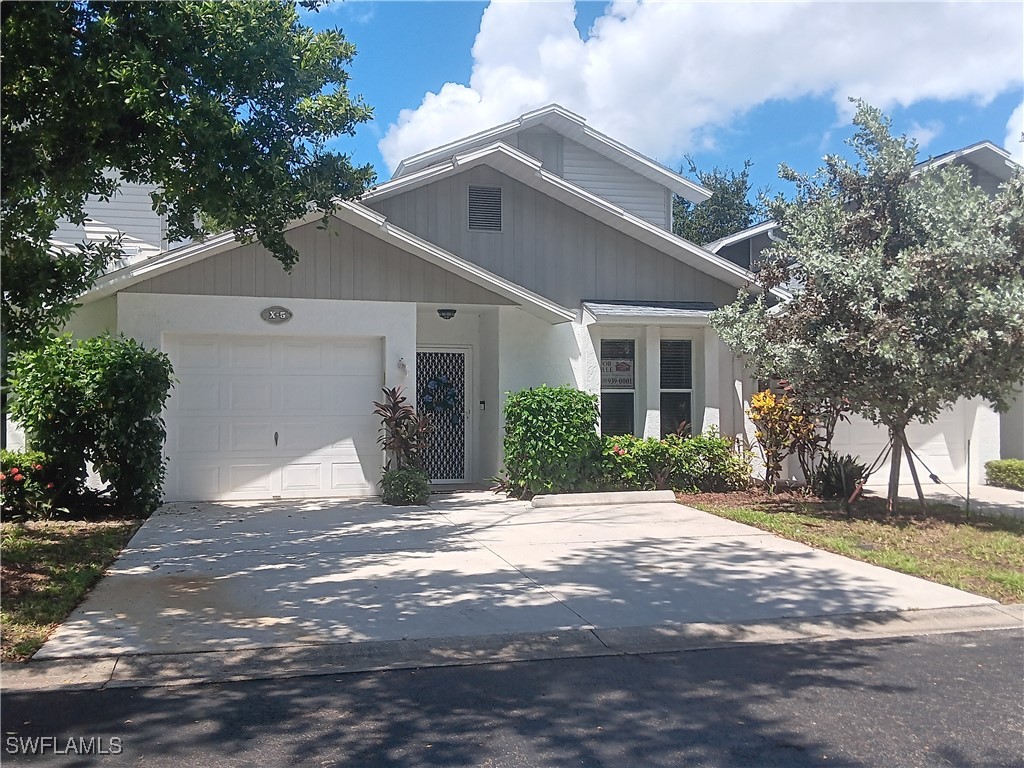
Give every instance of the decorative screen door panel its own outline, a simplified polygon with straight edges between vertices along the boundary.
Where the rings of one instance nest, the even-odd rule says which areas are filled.
[[[465,482],[467,475],[468,400],[466,391],[467,373],[467,352],[463,350],[417,351],[417,412],[429,417],[432,426],[423,460],[424,469],[433,482]]]

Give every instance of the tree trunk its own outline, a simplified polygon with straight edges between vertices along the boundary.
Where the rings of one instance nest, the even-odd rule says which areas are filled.
[[[899,436],[899,430],[890,427],[890,439],[892,447],[891,457],[890,474],[886,507],[886,512],[889,516],[893,513],[898,498],[898,494],[902,448],[902,442]]]
[[[906,451],[908,466],[910,470],[918,497],[922,515],[927,514],[927,507],[923,492],[909,443],[906,436],[904,427],[900,433],[900,437],[902,444]]]

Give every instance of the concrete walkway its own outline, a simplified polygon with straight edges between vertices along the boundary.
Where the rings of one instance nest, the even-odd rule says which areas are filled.
[[[1024,519],[1024,491],[1011,490],[992,486],[972,484],[969,491],[966,483],[935,484],[924,480],[922,486],[926,499],[949,503],[965,509],[969,495],[971,513],[989,516],[1006,516]],[[917,500],[916,488],[911,484],[900,486],[899,493],[901,499]],[[883,487],[873,489],[876,494],[885,496],[887,490]]]
[[[674,503],[635,504],[537,509],[481,491],[439,496],[430,508],[395,508],[369,502],[166,504],[143,526],[103,580],[36,655],[36,660],[144,654],[178,654],[321,644],[384,642],[638,628],[671,628],[697,623],[737,624],[800,617],[859,615],[994,604],[991,600],[811,548]]]

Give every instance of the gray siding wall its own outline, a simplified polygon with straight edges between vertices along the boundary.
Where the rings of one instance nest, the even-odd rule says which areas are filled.
[[[521,131],[512,137],[513,142],[520,150],[542,162],[544,168],[554,174],[563,177],[563,137],[555,131],[542,126]]]
[[[735,300],[736,289],[490,168],[476,167],[456,176],[369,204],[397,225],[495,273],[567,307],[576,307],[584,299],[635,300],[702,300],[725,304]],[[500,186],[502,190],[503,229],[500,233],[468,231],[468,185]]]
[[[137,293],[185,294],[264,297],[502,305],[513,303],[506,299],[349,225],[335,220],[328,231],[317,228],[319,224],[309,224],[289,232],[288,239],[303,256],[290,274],[285,272],[278,261],[259,244],[241,245],[229,251],[136,284],[126,291]]]
[[[164,247],[164,229],[161,217],[153,209],[150,194],[157,189],[155,185],[132,184],[122,183],[121,187],[109,202],[91,199],[86,204],[86,212],[91,220],[129,236],[122,243],[129,249],[134,246],[140,246],[142,255],[151,255]],[[76,243],[88,239],[103,240],[103,231],[101,227],[87,224],[85,228],[61,220],[52,238],[63,242]]]
[[[565,139],[562,152],[563,160],[563,178],[663,229],[669,230],[671,225],[668,201],[666,188],[641,176],[597,153],[571,140]]]

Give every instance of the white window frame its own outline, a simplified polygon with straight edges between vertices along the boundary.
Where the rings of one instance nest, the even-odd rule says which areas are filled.
[[[660,414],[661,408],[661,395],[666,394],[690,394],[690,433],[694,435],[695,425],[696,398],[694,384],[697,377],[696,341],[689,335],[666,333],[663,327],[658,348],[659,355],[658,366],[659,377],[658,384],[658,395],[659,399],[657,405]],[[662,345],[666,342],[687,342],[690,346],[690,388],[662,388],[661,383],[661,378],[663,355]]]
[[[633,388],[629,389],[621,388],[604,389],[603,381],[599,381],[599,388],[602,408],[605,393],[616,394],[631,394],[633,407],[633,428],[631,434],[636,435],[638,424],[638,414],[641,410],[638,395],[641,390],[640,383],[641,342],[639,333],[632,329],[622,329],[622,331],[606,336],[602,335],[597,341],[599,376],[601,375],[600,369],[603,358],[603,342],[631,342],[633,346]],[[603,422],[600,426],[600,434],[605,435]]]

